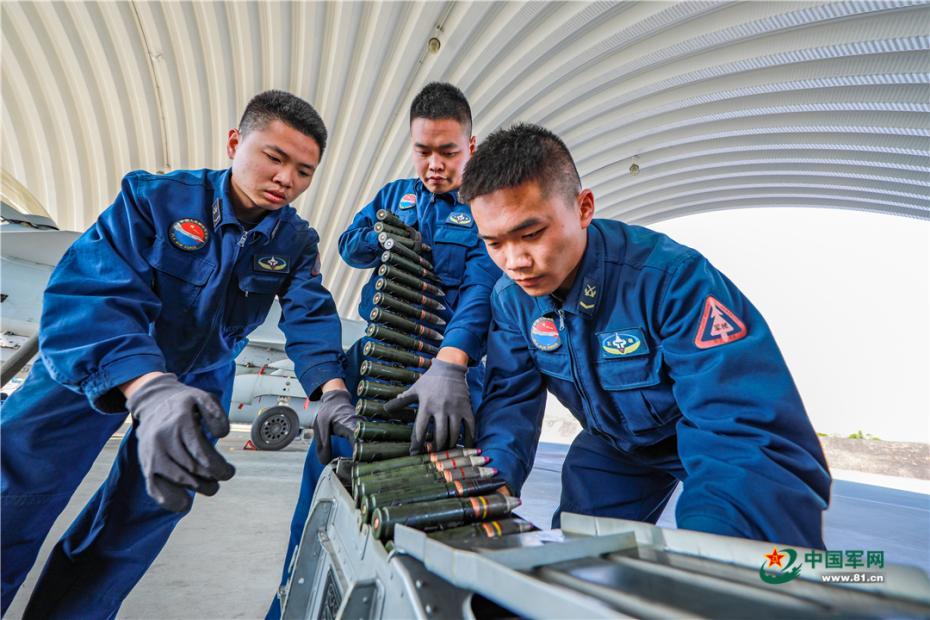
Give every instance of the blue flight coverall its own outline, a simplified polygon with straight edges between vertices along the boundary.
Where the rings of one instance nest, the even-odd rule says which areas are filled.
[[[344,375],[340,322],[332,299],[319,274],[318,235],[289,205],[269,214],[247,231],[236,218],[230,201],[230,171],[197,170],[158,175],[137,171],[125,176],[117,199],[68,250],[53,273],[44,296],[40,335],[40,355],[24,384],[0,406],[2,442],[2,601],[4,613],[33,563],[45,536],[111,435],[123,425],[127,412],[118,385],[151,371],[174,372],[182,382],[214,394],[228,412],[237,354],[246,344],[245,336],[263,322],[275,296],[280,297],[287,355],[294,360],[302,386],[310,395],[324,382]],[[115,617],[121,602],[159,553],[182,514],[162,509],[147,495],[132,428],[125,434],[108,477],[56,545],[33,592],[28,613],[45,617]]]
[[[418,178],[397,180],[384,186],[370,203],[361,210],[339,240],[339,253],[350,266],[365,270],[380,265],[383,251],[373,228],[378,209],[387,209],[421,233],[423,242],[432,247],[432,261],[446,296],[441,302],[448,308],[442,346],[458,347],[469,355],[471,365],[467,377],[473,409],[480,403],[484,366],[480,361],[485,353],[490,314],[490,294],[501,273],[491,260],[478,234],[469,206],[458,201],[457,191],[434,195]],[[285,585],[290,572],[290,563],[294,548],[299,542],[308,514],[316,483],[325,468],[316,459],[315,446],[311,446],[306,457],[301,488],[293,519],[281,585]],[[359,378],[358,369],[364,358],[362,351],[367,338],[362,338],[349,349],[346,382],[353,399]],[[379,276],[376,270],[362,289],[358,313],[366,321],[374,305],[375,283]],[[332,436],[332,457],[352,455],[351,444],[340,436]],[[278,602],[275,598],[267,618],[275,618],[279,615]]]
[[[574,283],[561,304],[553,296],[530,297],[505,276],[496,285],[492,297],[492,321],[483,401],[476,415],[477,442],[515,493],[519,492],[531,470],[541,430],[547,389],[578,419],[583,429],[574,441],[563,464],[561,501],[552,526],[559,527],[561,511],[656,522],[679,480],[684,486],[675,511],[679,528],[822,549],[822,512],[828,504],[831,479],[821,448],[781,354],[763,317],[738,289],[697,252],[649,229],[607,220],[594,220],[587,233],[588,243]]]

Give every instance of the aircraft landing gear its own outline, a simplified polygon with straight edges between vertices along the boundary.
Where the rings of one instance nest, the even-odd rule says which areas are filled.
[[[290,444],[300,431],[299,419],[295,411],[288,406],[274,406],[265,410],[258,415],[251,427],[251,440],[259,450],[267,450],[272,451],[279,450]]]

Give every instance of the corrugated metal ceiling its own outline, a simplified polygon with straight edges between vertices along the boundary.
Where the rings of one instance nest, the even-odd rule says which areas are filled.
[[[125,171],[226,166],[224,138],[252,94],[271,87],[293,91],[316,105],[331,131],[330,145],[312,187],[297,205],[322,235],[326,278],[344,315],[351,315],[365,273],[347,267],[337,256],[335,240],[357,211],[387,180],[412,175],[407,138],[407,108],[418,88],[432,80],[452,81],[470,96],[478,138],[520,119],[540,123],[561,134],[573,151],[586,185],[594,189],[600,215],[640,223],[709,210],[770,206],[809,206],[867,210],[930,219],[930,69],[930,7],[920,2],[592,2],[181,2],[2,2],[2,164],[4,201],[34,210],[44,208],[62,228],[84,230],[110,202]],[[634,155],[642,171],[635,177],[628,172]]]

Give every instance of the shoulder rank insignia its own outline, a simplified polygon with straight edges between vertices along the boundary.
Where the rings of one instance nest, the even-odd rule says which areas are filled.
[[[540,351],[553,351],[559,348],[561,344],[561,339],[556,325],[553,319],[544,316],[536,319],[532,325],[530,337],[533,343]]]
[[[287,257],[276,255],[254,257],[254,270],[260,272],[283,273],[289,273],[289,262]]]
[[[195,251],[204,247],[208,241],[209,235],[208,231],[205,225],[198,220],[190,218],[184,218],[173,223],[169,230],[169,240],[177,247],[186,251]]]
[[[698,329],[694,339],[694,344],[700,349],[706,349],[718,346],[744,338],[749,332],[742,321],[729,309],[713,296],[707,296]]]
[[[464,212],[452,212],[448,217],[446,221],[447,223],[451,223],[459,226],[468,227],[472,225],[473,221],[472,217],[468,214]]]
[[[398,210],[407,210],[416,207],[417,198],[416,194],[412,193],[406,193],[401,199],[398,205]]]

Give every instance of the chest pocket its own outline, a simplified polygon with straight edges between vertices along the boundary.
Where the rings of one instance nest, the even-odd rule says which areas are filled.
[[[231,297],[230,305],[227,309],[226,324],[228,331],[240,335],[246,334],[263,322],[276,295],[282,290],[287,276],[283,274],[249,273],[241,275],[238,284],[238,290],[234,291]]]
[[[433,240],[433,256],[436,272],[446,287],[458,287],[461,283],[464,275],[466,259],[469,249],[477,245],[478,241],[476,230],[474,226],[466,227],[455,225],[440,225],[437,230]]]
[[[561,349],[554,351],[543,351],[533,348],[531,351],[538,369],[547,376],[568,381],[572,380],[570,364],[570,359],[567,353]]]
[[[610,401],[609,414],[614,415],[620,414],[629,430],[634,433],[647,432],[663,426],[678,418],[680,414],[671,391],[671,383],[663,379],[662,356],[661,351],[652,351],[649,355],[626,358],[618,358],[598,361],[595,366],[595,374],[602,391]]]
[[[152,275],[152,288],[162,301],[162,315],[185,314],[195,306],[204,288],[216,270],[216,266],[207,258],[177,249],[170,244],[157,238],[155,243],[144,257],[154,271]]]

